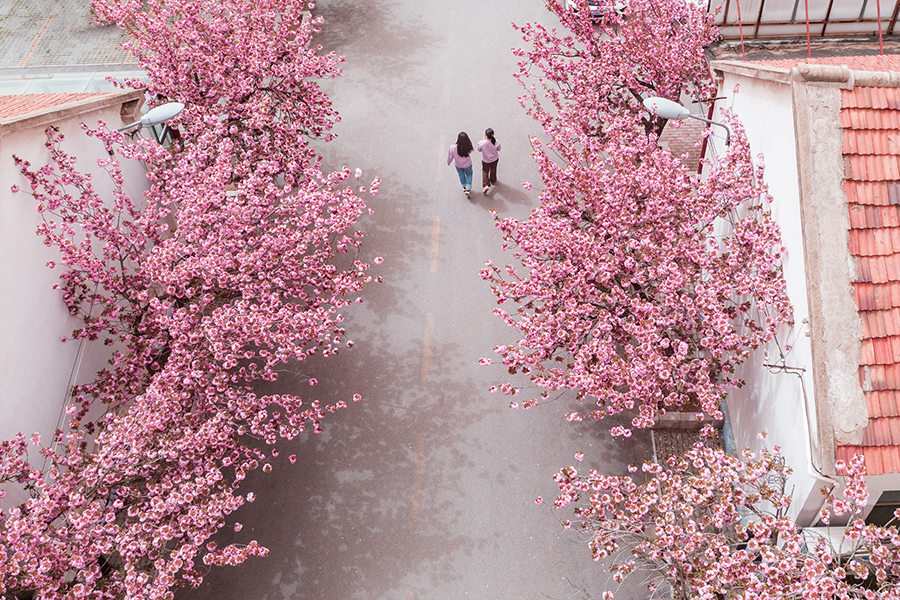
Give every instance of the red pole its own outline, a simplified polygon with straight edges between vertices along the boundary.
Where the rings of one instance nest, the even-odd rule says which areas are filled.
[[[808,58],[811,58],[811,53],[810,32],[809,23],[808,4],[808,0],[804,0],[805,4],[806,29],[808,54]]]
[[[883,56],[882,26],[882,23],[880,9],[880,0],[876,0],[878,27],[879,39],[880,55]]]
[[[742,53],[742,59],[746,60],[744,45],[744,39],[743,34],[741,14],[740,5],[740,0],[736,0],[738,16],[739,27],[741,43]]]

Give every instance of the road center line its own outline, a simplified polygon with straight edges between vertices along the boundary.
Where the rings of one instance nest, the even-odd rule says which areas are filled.
[[[435,216],[434,222],[432,247],[431,258],[430,272],[435,272],[437,269],[439,244],[440,222],[439,216]]]
[[[418,519],[421,493],[421,489],[424,467],[424,456],[426,436],[424,433],[419,433],[416,440],[416,446],[415,451],[416,455],[415,472],[413,486],[413,493],[412,504],[410,514],[411,519]]]
[[[423,353],[421,378],[423,382],[428,381],[431,361],[432,349],[431,347],[432,343],[433,323],[434,323],[433,313],[428,313],[426,320],[426,327],[424,336]]]
[[[442,101],[442,105],[445,109],[450,106],[450,98],[452,86],[451,75],[449,69],[445,75],[445,80]]]

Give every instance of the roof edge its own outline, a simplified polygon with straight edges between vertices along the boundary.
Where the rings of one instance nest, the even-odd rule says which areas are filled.
[[[709,63],[712,70],[783,83],[789,83],[795,79],[807,82],[836,84],[843,89],[852,89],[856,86],[865,87],[900,87],[900,72],[890,71],[865,71],[855,70],[846,65],[832,65],[800,63],[790,69],[729,60],[717,60]]]
[[[714,71],[724,72],[777,82],[789,84],[791,80],[789,70],[783,68],[756,64],[739,61],[725,60],[715,60],[710,62],[710,68]]]
[[[62,119],[74,117],[129,101],[144,98],[145,90],[129,90],[117,92],[107,92],[97,97],[87,98],[70,102],[64,104],[37,110],[27,114],[0,120],[0,136],[10,132],[47,125]]]

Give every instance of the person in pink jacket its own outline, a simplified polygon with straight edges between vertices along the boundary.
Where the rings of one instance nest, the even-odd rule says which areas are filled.
[[[471,154],[474,149],[473,145],[466,132],[459,132],[456,144],[451,146],[448,153],[447,164],[454,163],[465,194],[470,198],[473,175],[472,162]]]
[[[482,155],[482,179],[483,191],[486,195],[492,185],[496,183],[497,179],[497,169],[499,158],[500,144],[496,139],[492,127],[485,130],[485,136],[483,140],[478,143],[477,148]]]

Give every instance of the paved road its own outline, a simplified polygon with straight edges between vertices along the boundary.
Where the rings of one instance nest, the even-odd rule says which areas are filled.
[[[96,24],[90,12],[90,0],[0,0],[0,75],[42,72],[57,72],[105,68],[132,68],[135,62],[131,54],[120,47],[126,36],[116,27],[111,25],[102,27]]]
[[[365,400],[330,418],[323,434],[280,445],[281,459],[272,474],[257,474],[252,483],[260,493],[255,504],[239,513],[244,530],[228,536],[240,542],[255,538],[272,550],[270,557],[214,571],[200,590],[181,594],[181,598],[277,600],[356,600],[583,598],[582,588],[596,598],[606,585],[606,571],[591,561],[585,547],[558,525],[564,516],[534,502],[535,496],[553,497],[552,474],[582,449],[588,456],[584,464],[614,471],[649,456],[649,438],[639,435],[626,442],[611,440],[597,424],[569,425],[562,417],[573,405],[565,401],[527,411],[508,409],[506,398],[488,393],[488,386],[504,380],[503,368],[476,365],[496,344],[512,342],[514,334],[492,315],[493,295],[477,274],[486,258],[503,260],[489,209],[521,218],[534,206],[538,194],[524,191],[520,182],[538,180],[527,139],[537,129],[516,104],[515,61],[509,50],[519,42],[509,22],[552,18],[539,0],[457,0],[448,2],[405,0],[322,0],[319,9],[327,21],[320,43],[347,56],[343,77],[328,88],[343,117],[338,140],[324,147],[328,164],[363,168],[365,178],[383,177],[382,192],[370,203],[376,213],[361,224],[367,232],[362,258],[386,257],[379,271],[386,283],[368,289],[365,304],[348,312],[347,328],[357,345],[334,358],[310,363],[280,379],[281,388],[308,393],[307,377],[318,377],[315,397],[334,399],[361,393]],[[477,191],[469,202],[444,158],[459,129],[478,139],[486,126],[494,127],[503,146],[499,168],[501,184],[488,198]],[[292,466],[284,458],[294,452],[299,460]]]

